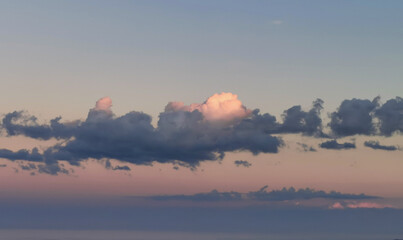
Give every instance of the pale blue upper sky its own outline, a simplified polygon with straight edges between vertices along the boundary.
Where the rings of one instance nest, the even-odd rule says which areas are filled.
[[[380,94],[385,99],[401,95],[403,87],[402,74],[403,2],[399,1],[118,1],[1,1],[0,13],[0,77],[3,87],[0,96],[0,107],[3,113],[17,109],[25,109],[49,119],[57,114],[69,119],[85,116],[88,110],[99,97],[109,96],[114,100],[115,112],[122,113],[132,110],[146,111],[156,117],[168,101],[200,102],[216,92],[228,91],[238,94],[243,103],[250,108],[257,108],[277,115],[290,106],[298,104],[308,107],[316,97],[322,98],[328,111],[333,111],[344,98],[372,98]]]

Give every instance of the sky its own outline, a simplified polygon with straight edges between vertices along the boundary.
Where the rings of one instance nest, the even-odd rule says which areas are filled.
[[[151,231],[233,232],[235,228],[244,233],[314,232],[327,233],[341,231],[352,233],[403,234],[397,220],[403,216],[403,169],[403,129],[403,47],[403,1],[226,1],[0,1],[0,77],[2,85],[0,99],[0,208],[7,212],[0,219],[0,229],[101,229]],[[149,216],[159,216],[154,224]]]

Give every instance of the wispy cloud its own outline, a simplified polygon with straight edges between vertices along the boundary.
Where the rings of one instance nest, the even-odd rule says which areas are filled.
[[[268,186],[265,186],[257,191],[253,191],[246,193],[242,193],[233,191],[229,192],[220,192],[216,190],[205,193],[199,193],[191,195],[163,195],[143,197],[151,200],[164,201],[172,200],[181,201],[210,202],[226,201],[249,201],[247,200],[270,202],[295,200],[324,199],[337,199],[350,200],[375,199],[379,197],[362,194],[347,194],[334,191],[329,192],[313,190],[309,188],[296,190],[292,187],[278,190],[267,191]]]
[[[336,202],[330,206],[329,209],[349,209],[368,208],[373,208],[377,209],[388,208],[395,208],[391,205],[387,204],[383,204],[372,202],[346,202],[342,203],[340,202]]]
[[[247,161],[243,160],[235,160],[234,163],[238,168],[240,166],[247,167],[247,168],[253,165]]]

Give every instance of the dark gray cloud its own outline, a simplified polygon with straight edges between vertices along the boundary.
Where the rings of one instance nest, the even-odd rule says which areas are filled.
[[[321,148],[330,149],[338,150],[347,149],[355,149],[356,147],[355,143],[349,143],[347,142],[343,143],[339,143],[335,140],[330,140],[325,142],[324,142],[319,145]]]
[[[8,159],[13,161],[16,160],[23,160],[37,162],[42,162],[44,159],[43,155],[40,153],[39,152],[38,148],[34,148],[30,151],[24,149],[17,151],[13,151],[6,149],[0,149],[0,158],[3,158]]]
[[[378,150],[382,150],[393,151],[398,150],[398,147],[394,146],[381,145],[379,142],[380,141],[365,141],[364,144],[364,146],[374,149]]]
[[[113,167],[112,171],[113,170],[117,170],[130,171],[131,169],[131,168],[125,165],[123,166],[118,166],[120,165]]]
[[[67,174],[70,172],[64,168],[63,169],[63,164],[59,164],[59,162],[52,157],[51,148],[42,153],[39,152],[38,148],[33,148],[31,151],[24,149],[16,151],[12,151],[7,149],[0,149],[0,158],[4,158],[13,161],[19,160],[23,160],[38,163],[37,168],[39,173],[45,173],[53,175],[57,175],[59,173],[63,173]],[[29,162],[28,165],[20,165],[21,170],[31,170],[36,169]],[[74,164],[74,162],[71,163]]]
[[[346,194],[334,191],[328,192],[322,191],[318,191],[309,188],[296,190],[292,187],[278,190],[267,191],[268,186],[265,186],[257,191],[253,191],[246,193],[241,193],[232,191],[230,192],[220,192],[216,190],[206,193],[199,193],[191,195],[161,195],[145,197],[144,198],[161,201],[171,200],[182,201],[210,202],[223,201],[245,201],[249,200],[260,201],[277,201],[300,200],[306,200],[320,198],[338,200],[351,200],[374,199],[379,198],[379,197],[362,194]]]
[[[50,163],[42,164],[38,165],[38,172],[52,175],[56,175],[60,173],[67,174],[71,173],[66,169],[64,168],[64,164],[61,164],[57,162],[52,162]]]
[[[36,165],[32,163],[29,163],[25,165],[21,164],[18,166],[23,170],[27,170],[25,171],[33,170],[37,169],[37,166]]]
[[[242,196],[243,194],[236,192],[219,192],[216,190],[212,190],[211,192],[205,193],[199,193],[192,195],[159,195],[155,196],[145,197],[143,198],[161,201],[169,200],[188,201],[206,202],[206,201],[210,202],[223,201],[237,201],[242,200]]]
[[[380,123],[380,133],[383,135],[389,136],[393,134],[394,132],[398,131],[402,133],[403,131],[403,98],[397,97],[395,99],[391,99],[389,100],[379,108],[375,111],[375,116],[379,119]]]
[[[297,143],[298,145],[302,147],[302,151],[307,152],[316,152],[316,149],[312,146],[306,145],[308,144],[301,143]]]
[[[375,128],[371,114],[375,109],[378,105],[379,98],[375,98],[373,101],[367,100],[355,99],[350,100],[344,100],[341,104],[336,112],[334,112],[330,115],[331,119],[329,125],[333,133],[337,136],[350,136],[358,134],[365,135],[370,135],[375,133]]]
[[[247,161],[243,160],[235,160],[234,163],[238,168],[240,166],[247,167],[247,168],[253,165]]]
[[[53,118],[48,125],[41,125],[37,123],[37,118],[26,114],[22,111],[14,111],[14,112],[6,114],[2,121],[2,128],[4,128],[9,136],[22,135],[29,137],[38,139],[47,140],[51,138],[62,139],[67,139],[73,136],[76,128],[79,124],[79,121],[72,122],[68,123],[60,123],[61,117]]]
[[[126,166],[122,166],[116,165],[118,166],[112,166],[112,165],[109,159],[107,159],[105,163],[105,168],[112,170],[117,170],[130,171],[131,169],[130,167]]]
[[[0,149],[0,157],[12,160],[25,160],[45,163],[41,166],[38,166],[39,172],[54,174],[58,171],[64,172],[68,171],[58,165],[58,161],[62,160],[74,165],[79,165],[81,161],[91,158],[98,159],[116,159],[122,162],[137,164],[149,165],[154,162],[167,163],[180,162],[183,166],[194,167],[198,166],[201,161],[223,159],[225,152],[238,151],[249,151],[254,154],[263,153],[276,153],[282,144],[282,140],[256,128],[247,129],[238,128],[239,122],[233,125],[223,126],[204,121],[203,116],[199,111],[188,112],[184,111],[170,111],[161,113],[159,117],[158,126],[154,127],[151,123],[151,117],[145,113],[137,112],[131,112],[119,117],[114,116],[111,112],[101,110],[91,109],[87,119],[71,129],[71,134],[62,134],[70,139],[62,144],[57,144],[47,149],[41,154],[36,147],[32,151],[22,150],[15,152],[5,149]],[[6,115],[3,125],[9,135],[21,134],[34,138],[45,139],[62,136],[61,132],[68,129],[62,126],[56,127],[33,124],[29,126],[12,123],[16,121],[25,121],[26,117],[14,121],[11,116],[16,118],[24,115],[13,113]],[[122,166],[115,170],[128,170],[128,166]],[[36,122],[36,118],[28,116],[29,122]]]
[[[363,194],[347,194],[334,191],[328,192],[323,191],[319,191],[312,189],[308,188],[296,190],[296,189],[292,187],[288,188],[284,188],[280,190],[273,190],[269,192],[265,191],[269,186],[265,186],[259,190],[255,192],[249,192],[248,194],[249,198],[262,201],[277,201],[311,199],[317,198],[334,199],[356,199],[354,200],[363,199],[370,199],[379,198],[375,196],[371,196]]]
[[[268,113],[260,113],[258,109],[252,111],[247,117],[224,124],[207,121],[202,113],[197,110],[191,112],[172,108],[168,108],[159,115],[158,123],[156,127],[151,124],[151,116],[141,112],[130,112],[121,116],[115,116],[110,109],[111,105],[110,99],[103,99],[98,102],[95,108],[90,109],[86,121],[62,122],[60,117],[53,119],[48,124],[40,124],[35,116],[31,116],[23,112],[13,112],[6,114],[2,120],[1,126],[9,136],[22,135],[40,140],[63,139],[64,143],[59,143],[41,152],[37,149],[13,151],[6,149],[0,149],[0,157],[12,160],[25,160],[43,164],[39,171],[49,173],[56,174],[59,169],[63,172],[68,171],[59,165],[59,161],[66,161],[73,165],[78,166],[83,161],[90,158],[97,159],[112,159],[135,164],[150,165],[154,162],[165,163],[177,163],[187,167],[194,168],[198,166],[201,161],[213,161],[223,159],[226,152],[241,151],[248,151],[254,154],[265,153],[277,153],[284,144],[279,134],[300,134],[317,137],[340,137],[358,134],[367,135],[389,135],[402,129],[402,99],[398,97],[387,101],[384,105],[380,106],[378,97],[372,101],[356,99],[343,101],[337,111],[330,115],[331,119],[329,125],[332,133],[327,134],[323,132],[323,126],[320,114],[323,107],[323,101],[319,99],[313,102],[312,108],[307,111],[302,110],[301,106],[294,106],[284,111],[281,123],[273,116]],[[334,140],[320,144],[320,148],[335,149],[344,149],[355,148],[355,143],[344,143],[340,144]],[[313,147],[301,145],[305,151],[316,151]],[[375,124],[374,117],[379,121],[379,126]]]
[[[323,108],[323,100],[318,99],[313,102],[312,109],[307,112],[302,110],[301,106],[297,105],[292,107],[287,110],[286,109],[282,115],[283,121],[278,132],[283,133],[302,133],[306,135],[312,135],[321,136],[323,135],[322,130],[322,120],[320,116],[321,111]]]
[[[322,131],[322,121],[320,115],[321,111],[323,108],[323,101],[320,99],[318,99],[313,102],[312,108],[307,112],[302,110],[301,106],[299,105],[294,106],[284,111],[282,115],[282,123],[278,122],[275,116],[273,116],[268,113],[260,114],[260,109],[255,109],[252,113],[251,117],[242,120],[236,127],[237,129],[242,130],[257,130],[265,133],[272,134],[277,134],[300,133],[306,135],[320,137],[326,136]]]

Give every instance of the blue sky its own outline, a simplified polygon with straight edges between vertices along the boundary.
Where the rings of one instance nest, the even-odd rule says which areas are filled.
[[[372,98],[378,95],[387,98],[398,96],[402,87],[401,74],[401,41],[403,30],[400,11],[402,3],[398,1],[336,1],[251,1],[247,3],[240,1],[122,1],[118,3],[107,1],[88,2],[76,1],[59,1],[23,2],[6,1],[2,3],[1,40],[3,78],[9,89],[1,96],[3,109],[12,109],[16,104],[20,108],[27,108],[28,99],[36,98],[28,109],[44,113],[57,111],[60,105],[76,118],[86,112],[86,107],[101,96],[109,95],[119,104],[121,113],[136,109],[148,112],[155,116],[161,111],[164,103],[175,100],[197,102],[219,91],[227,91],[239,94],[247,106],[252,106],[280,114],[282,110],[298,102],[307,105],[317,97],[323,98],[330,109],[335,109],[342,99],[355,97]],[[45,95],[54,98],[53,102],[37,96]],[[68,105],[66,100],[74,94],[73,103]],[[277,104],[268,104],[280,98],[281,102]],[[7,100],[13,100],[13,106],[6,104]],[[49,111],[41,111],[41,106],[46,106]],[[143,101],[152,97],[153,101]]]

